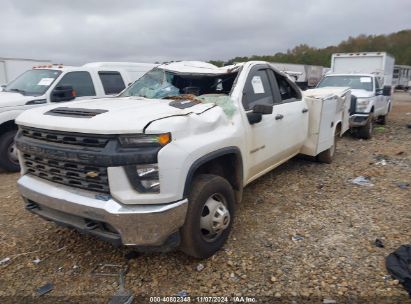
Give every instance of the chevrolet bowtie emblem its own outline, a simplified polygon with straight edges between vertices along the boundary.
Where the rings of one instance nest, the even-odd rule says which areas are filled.
[[[95,178],[99,176],[99,173],[94,171],[90,171],[86,173],[86,176],[90,178]]]

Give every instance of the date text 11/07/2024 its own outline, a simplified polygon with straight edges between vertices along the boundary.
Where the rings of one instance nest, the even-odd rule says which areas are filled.
[[[150,297],[149,300],[150,303],[257,303],[257,299],[255,297],[243,296],[225,297],[227,296],[169,296],[163,297]]]

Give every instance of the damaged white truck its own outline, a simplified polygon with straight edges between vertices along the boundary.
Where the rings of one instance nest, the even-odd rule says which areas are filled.
[[[133,246],[141,250],[159,249],[164,251],[178,247],[189,255],[200,258],[210,257],[223,246],[232,227],[236,205],[242,200],[243,187],[299,153],[315,156],[321,161],[330,163],[334,155],[337,137],[348,129],[348,114],[350,90],[342,88],[308,91],[304,98],[296,85],[285,75],[266,62],[250,62],[219,68],[207,63],[197,62],[175,62],[154,68],[115,98],[74,102],[69,104],[49,106],[26,111],[17,118],[19,129],[16,140],[22,171],[17,185],[28,210],[46,219],[89,233],[116,244]]]

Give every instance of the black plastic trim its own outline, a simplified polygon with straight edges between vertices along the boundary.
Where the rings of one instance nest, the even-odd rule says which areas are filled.
[[[242,157],[241,152],[239,148],[234,146],[230,146],[232,147],[225,147],[207,154],[196,160],[191,166],[188,172],[186,179],[184,188],[183,197],[185,198],[188,196],[190,188],[191,183],[193,179],[195,171],[202,165],[212,160],[222,156],[230,154],[234,154],[238,156],[240,158],[241,162],[241,173],[240,171],[241,177],[243,176]]]
[[[81,164],[94,165],[104,167],[123,166],[137,164],[149,164],[158,162],[157,156],[162,146],[148,146],[136,148],[122,148],[119,143],[116,137],[110,138],[104,148],[87,147],[46,142],[32,138],[27,137],[22,135],[20,130],[16,137],[16,146],[21,152],[49,159],[75,162]]]

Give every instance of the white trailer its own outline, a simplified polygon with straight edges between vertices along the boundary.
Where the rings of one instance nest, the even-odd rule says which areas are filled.
[[[320,66],[301,64],[283,63],[279,63],[273,62],[275,63],[271,63],[274,67],[283,72],[291,76],[299,87],[304,90],[308,88],[312,88],[316,86],[321,79],[323,75],[323,71],[324,67]]]
[[[0,57],[0,86],[5,85],[27,70],[32,69],[33,66],[44,65],[50,64],[52,62],[49,60],[23,59],[21,58],[4,58]]]
[[[405,65],[395,65],[394,67],[393,80],[393,87],[396,89],[401,90],[405,90],[405,91],[409,89],[411,80],[411,66]]]
[[[387,53],[383,52],[362,52],[360,53],[337,53],[332,55],[331,64],[331,73],[336,74],[345,74],[349,73],[356,74],[375,74],[382,82],[383,86],[393,86],[393,72],[395,59]]]

